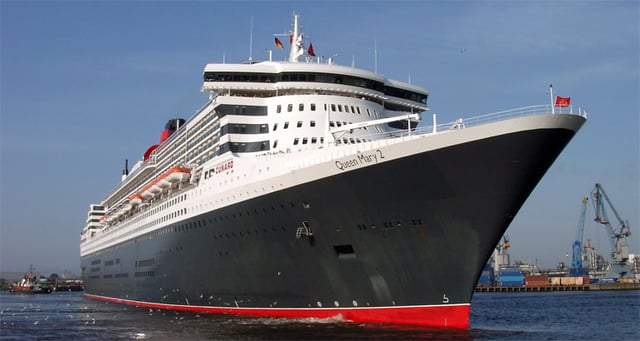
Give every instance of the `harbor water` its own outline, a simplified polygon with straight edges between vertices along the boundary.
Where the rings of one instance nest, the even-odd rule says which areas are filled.
[[[104,302],[83,297],[81,292],[56,292],[45,295],[25,295],[0,293],[0,340],[129,340],[133,339],[166,340],[332,340],[409,339],[469,340],[606,340],[640,340],[640,290],[625,291],[518,293],[476,293],[473,298],[469,330],[446,330],[383,325],[347,323],[338,319],[320,320],[296,320],[240,317],[149,309]]]

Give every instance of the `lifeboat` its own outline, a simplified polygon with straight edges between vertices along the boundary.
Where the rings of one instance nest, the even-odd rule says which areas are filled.
[[[123,207],[122,212],[123,214],[129,212],[133,207],[133,205],[131,204],[127,204]]]
[[[161,188],[158,184],[158,179],[154,180],[150,183],[149,191],[154,195],[162,192],[162,186]]]
[[[150,191],[151,184],[149,184],[144,187],[143,188],[141,192],[141,196],[145,199],[149,199],[153,197],[154,194]]]
[[[143,196],[137,193],[135,194],[133,194],[129,199],[129,203],[132,205],[139,205],[144,200]]]
[[[167,175],[166,179],[171,182],[173,183],[178,182],[183,182],[189,179],[190,175],[190,168],[174,167],[167,171]]]
[[[171,186],[171,182],[167,179],[167,173],[163,174],[157,179],[157,186],[158,186],[163,189],[167,188]]]

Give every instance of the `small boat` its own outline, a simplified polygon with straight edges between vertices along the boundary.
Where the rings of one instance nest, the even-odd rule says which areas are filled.
[[[148,190],[154,195],[158,194],[162,192],[162,188],[158,185],[158,178],[150,183],[150,186]]]
[[[157,179],[157,186],[158,186],[163,189],[170,187],[172,183],[167,179],[167,173],[163,174]]]
[[[145,199],[149,199],[152,198],[154,194],[150,191],[151,184],[149,184],[142,188],[140,195]]]
[[[33,273],[33,271],[29,271],[20,281],[15,283],[11,284],[9,290],[13,293],[31,294],[46,293],[51,293],[52,291],[51,285],[44,287],[37,281],[37,277]]]
[[[143,196],[137,193],[135,194],[133,194],[129,199],[129,203],[132,205],[137,205],[141,204],[144,199]]]
[[[191,174],[190,175],[190,170],[189,168],[177,167],[173,167],[165,174],[167,174],[166,179],[170,182],[183,182],[189,179]]]

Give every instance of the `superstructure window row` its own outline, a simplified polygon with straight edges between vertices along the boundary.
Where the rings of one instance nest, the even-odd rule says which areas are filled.
[[[204,82],[251,82],[266,83],[289,82],[311,82],[340,84],[364,88],[384,93],[386,95],[416,101],[426,104],[427,94],[420,93],[398,88],[387,86],[382,82],[361,77],[339,74],[325,73],[303,72],[261,73],[233,72],[218,72],[208,71],[204,73]]]
[[[251,152],[268,151],[270,148],[269,142],[267,139],[266,141],[248,142],[231,142],[225,143],[220,146],[220,150],[219,154],[222,154],[228,151],[230,151],[234,153]]]
[[[268,133],[269,129],[267,124],[238,124],[230,123],[221,127],[221,136],[228,134],[259,134]]]
[[[238,115],[261,116],[267,116],[267,107],[265,106],[236,105],[221,104],[215,108],[216,114],[220,117],[227,115]]]

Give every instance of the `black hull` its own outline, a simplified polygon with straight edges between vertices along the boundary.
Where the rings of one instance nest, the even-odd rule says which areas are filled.
[[[321,310],[337,308],[392,307],[464,307],[456,313],[466,315],[453,326],[468,327],[468,307],[478,276],[496,244],[536,185],[576,132],[571,129],[536,129],[492,137],[427,152],[347,172],[283,190],[205,214],[173,226],[170,232],[156,232],[81,258],[86,293],[90,296],[134,304],[173,308],[203,307],[272,309],[274,313],[262,315],[286,316],[275,312],[292,308]],[[314,234],[296,237],[297,229],[306,224]]]

